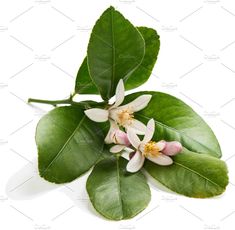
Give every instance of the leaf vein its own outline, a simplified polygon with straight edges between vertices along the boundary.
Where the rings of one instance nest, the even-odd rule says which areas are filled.
[[[46,172],[51,166],[60,156],[63,151],[70,141],[75,134],[77,130],[78,130],[82,123],[85,117],[85,114],[78,124],[76,128],[75,128],[73,132],[65,143],[60,150],[53,159],[48,165],[45,170],[40,174],[45,175]]]
[[[204,181],[207,181],[221,188],[223,188],[223,187],[219,185],[215,182],[205,176],[194,170],[189,168],[186,166],[178,162],[174,161],[174,165],[175,164],[181,167],[182,167],[187,170],[195,174],[196,174],[204,179],[206,180]]]

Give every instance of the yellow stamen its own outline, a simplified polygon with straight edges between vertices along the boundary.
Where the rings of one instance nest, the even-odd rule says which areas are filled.
[[[153,156],[151,157],[155,156],[158,156],[160,152],[158,146],[157,147],[156,142],[152,141],[151,141],[147,143],[146,143],[144,147],[143,155],[146,156]]]
[[[130,111],[126,109],[127,110],[122,110],[118,115],[118,121],[119,125],[123,126],[131,123],[134,117],[133,113]]]

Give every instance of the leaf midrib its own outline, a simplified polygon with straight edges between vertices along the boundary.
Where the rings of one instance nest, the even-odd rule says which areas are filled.
[[[121,189],[120,176],[119,163],[119,159],[116,159],[117,174],[117,179],[118,191],[119,201],[121,210],[121,214],[123,218],[123,202],[121,196]]]
[[[85,114],[82,119],[79,122],[77,126],[74,130],[72,134],[70,135],[68,139],[62,147],[58,152],[51,162],[50,162],[46,168],[46,169],[40,174],[45,175],[46,172],[51,166],[58,158],[61,154],[72,138],[72,136],[73,138],[76,132],[80,127],[82,123],[85,118]]]
[[[113,10],[114,12],[113,8],[110,12],[111,14],[111,31],[112,43],[112,47],[111,45],[112,49],[112,77],[110,90],[109,97],[112,94],[113,90],[114,83],[115,73],[115,65],[114,63],[116,62],[115,55],[114,36],[114,30],[113,26],[114,28],[113,19]]]
[[[176,132],[177,133],[181,134],[180,135],[180,136],[184,136],[196,143],[202,146],[206,149],[210,151],[214,152],[219,155],[218,152],[215,151],[203,144],[189,136],[184,133],[181,132],[181,131],[162,123],[154,119],[155,123],[156,123],[161,126]],[[150,118],[141,114],[138,114],[138,116],[139,116],[146,119],[150,119]],[[199,151],[198,153],[200,153]]]
[[[209,182],[223,189],[224,189],[223,187],[210,179],[196,171],[192,169],[191,169],[185,165],[174,160],[174,164],[178,165],[178,166],[182,167],[187,170],[191,172],[192,173],[196,174],[204,179]]]

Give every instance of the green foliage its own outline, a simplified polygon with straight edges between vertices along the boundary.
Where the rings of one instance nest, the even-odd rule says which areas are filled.
[[[104,140],[109,127],[109,122],[101,124],[91,121],[84,113],[85,109],[96,108],[106,109],[110,106],[107,101],[114,95],[119,80],[123,79],[126,90],[135,88],[147,81],[150,76],[157,58],[160,45],[159,36],[155,30],[147,27],[135,27],[119,12],[110,6],[101,16],[96,23],[92,31],[88,46],[87,54],[78,72],[75,85],[75,94],[100,94],[104,101],[98,102],[88,100],[77,103],[73,101],[73,95],[67,99],[52,101],[37,99],[29,99],[29,102],[47,103],[52,105],[65,104],[70,105],[56,108],[41,118],[38,124],[36,132],[36,142],[38,149],[38,163],[39,173],[45,180],[56,183],[64,183],[73,181],[94,166],[86,185],[91,202],[95,209],[106,218],[114,220],[119,220],[131,218],[146,208],[151,198],[150,189],[142,172],[130,173],[126,171],[127,160],[118,155],[114,157],[109,151],[110,146],[104,145]],[[174,163],[169,166],[161,166],[146,160],[144,166],[145,170],[156,180],[174,192],[190,197],[203,198],[215,196],[224,192],[228,183],[228,174],[226,164],[219,159],[222,155],[219,144],[212,130],[200,116],[191,108],[179,99],[165,93],[145,91],[127,95],[123,104],[130,102],[143,94],[151,94],[152,98],[147,107],[135,113],[135,119],[139,120],[146,124],[152,117],[155,122],[155,131],[153,140],[179,141],[183,146],[183,151],[172,158]]]
[[[133,174],[126,172],[125,167],[126,169],[127,160],[120,158],[110,158],[102,161],[97,164],[94,168],[87,181],[87,190],[91,201],[95,209],[102,215],[109,219],[115,220],[128,219],[136,215],[144,209],[145,209],[149,202],[151,197],[150,190],[145,178],[143,174],[140,172]]]

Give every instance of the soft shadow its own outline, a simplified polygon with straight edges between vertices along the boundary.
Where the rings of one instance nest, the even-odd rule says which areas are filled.
[[[48,192],[58,188],[62,186],[61,185],[57,185],[46,181],[42,178],[39,175],[37,167],[37,163],[36,158],[34,161],[29,163],[13,175],[11,176],[6,185],[6,193],[9,198],[16,200],[23,200],[32,199]]]
[[[71,199],[76,206],[78,208],[82,210],[87,212],[87,214],[97,217],[98,216],[103,219],[106,220],[106,219],[97,212],[92,205],[87,192],[86,187],[86,182],[91,170],[89,170],[89,171],[82,175],[78,178],[72,182],[68,183],[60,190],[64,193]]]
[[[18,171],[11,176],[6,185],[6,193],[9,198],[15,200],[28,200],[36,198],[47,193],[56,189],[68,196],[74,203],[78,208],[86,211],[92,215],[97,216],[97,212],[93,207],[89,199],[86,189],[86,181],[91,171],[89,171],[77,179],[72,182],[64,184],[60,184],[60,185],[48,182],[39,176],[38,168],[36,159],[26,165]]]

